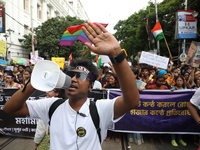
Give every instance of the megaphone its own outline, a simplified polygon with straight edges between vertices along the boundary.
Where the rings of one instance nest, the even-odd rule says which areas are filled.
[[[64,73],[63,72],[60,68],[58,64],[52,61],[47,60],[44,60],[37,62],[35,66],[31,75],[31,83],[34,88],[41,91],[50,91],[54,89],[55,88],[68,89],[71,84],[71,77],[70,77]]]

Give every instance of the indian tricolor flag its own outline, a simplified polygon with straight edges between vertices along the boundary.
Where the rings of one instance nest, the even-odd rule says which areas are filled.
[[[157,21],[154,27],[151,31],[156,39],[156,41],[158,41],[164,38],[164,34],[161,26],[159,21]]]
[[[94,53],[96,52],[90,51],[90,53],[92,56],[96,56],[98,54]]]
[[[70,53],[69,58],[70,64],[73,60],[73,58],[72,53]]]

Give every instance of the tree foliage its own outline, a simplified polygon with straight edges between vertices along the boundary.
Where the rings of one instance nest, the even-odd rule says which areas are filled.
[[[154,3],[150,2],[149,1],[148,5],[145,10],[139,10],[139,12],[134,13],[125,20],[121,20],[115,25],[114,29],[118,31],[113,35],[120,41],[121,47],[122,47],[126,49],[129,55],[129,57],[133,55],[133,56],[137,56],[138,52],[151,50],[156,49],[157,45],[152,33],[151,34],[151,30],[154,26],[156,22],[156,18],[155,7]],[[175,56],[179,55],[179,51],[181,41],[183,40],[176,40],[175,37],[175,24],[176,20],[175,13],[179,10],[184,10],[185,8],[185,0],[163,0],[163,2],[159,3],[157,6],[158,13],[158,17],[162,27],[165,36],[171,52],[173,56]],[[200,1],[198,0],[188,0],[187,10],[195,10],[200,13]],[[160,40],[160,55],[169,57],[168,49],[164,40]],[[199,20],[197,17],[198,23],[197,22],[198,28],[198,33],[200,33]],[[198,38],[193,40],[198,41],[200,41],[200,37],[198,35]],[[190,43],[192,40],[187,40],[187,43]]]
[[[71,46],[63,46],[59,45],[60,38],[61,38],[64,32],[68,27],[85,23],[85,21],[78,19],[75,17],[66,16],[65,18],[63,17],[58,17],[52,18],[48,20],[41,25],[34,29],[34,38],[36,39],[35,50],[38,50],[40,56],[46,58],[44,59],[49,59],[52,57],[65,57],[67,61],[71,52],[73,54],[73,58],[80,57],[85,50],[87,50],[82,42],[78,41],[77,41]],[[31,38],[31,34],[27,35],[24,35],[24,39],[19,39],[22,45],[22,47],[31,52],[32,50]]]

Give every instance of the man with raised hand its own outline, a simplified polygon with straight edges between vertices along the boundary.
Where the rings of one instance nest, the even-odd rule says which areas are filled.
[[[106,137],[108,127],[119,120],[126,112],[139,105],[139,94],[136,86],[135,77],[125,58],[126,56],[115,37],[110,33],[100,24],[95,25],[91,23],[87,23],[81,28],[92,43],[84,43],[88,48],[96,53],[109,56],[118,77],[122,94],[123,95],[110,100],[97,100],[96,105],[100,120],[101,143],[100,143],[96,128],[93,123],[89,109],[90,101],[87,96],[92,84],[98,76],[98,69],[93,65],[91,61],[84,59],[72,62],[70,65],[70,70],[65,73],[72,78],[71,86],[66,91],[68,99],[56,109],[51,118],[50,129],[50,150],[67,150],[65,149],[73,150],[102,150],[101,145]],[[28,98],[35,90],[30,83],[29,83],[23,91],[21,89],[18,91],[8,100],[3,109],[7,113],[18,115],[25,115],[36,118],[42,119],[45,123],[49,122],[48,112],[51,105],[57,100],[56,98],[44,99],[35,101],[27,100]]]

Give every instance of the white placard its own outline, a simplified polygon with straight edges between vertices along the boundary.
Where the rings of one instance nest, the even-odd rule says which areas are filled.
[[[39,57],[38,52],[38,50],[36,50],[35,52],[34,50],[34,55],[32,51],[31,54],[30,52],[31,58],[30,60],[31,64],[35,64],[40,61],[45,59],[41,57]]]
[[[151,53],[142,51],[139,61],[139,63],[143,63],[153,66],[158,67],[163,69],[167,69],[168,64],[169,60],[169,58],[163,57],[158,55],[152,54]]]
[[[108,56],[106,55],[100,55],[98,56],[102,58],[102,63],[106,63],[111,62]]]

